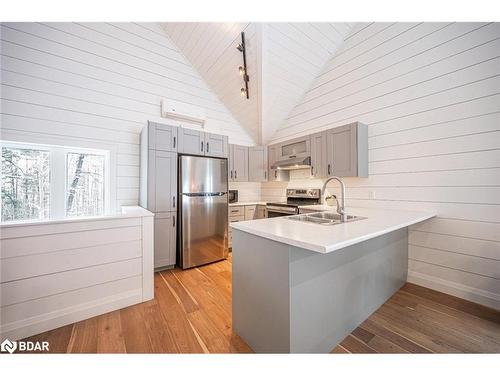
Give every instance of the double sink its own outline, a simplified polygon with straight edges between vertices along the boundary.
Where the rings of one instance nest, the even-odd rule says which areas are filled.
[[[338,213],[328,212],[318,212],[316,213],[312,213],[290,216],[285,217],[291,220],[314,223],[324,225],[333,225],[340,224],[344,222],[342,222]],[[367,219],[365,217],[349,215],[346,215],[346,221],[343,223]]]

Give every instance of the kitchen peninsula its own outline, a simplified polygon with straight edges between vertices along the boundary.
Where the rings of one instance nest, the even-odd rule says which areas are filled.
[[[348,334],[377,309],[406,282],[408,263],[408,240],[407,227],[435,216],[431,213],[393,210],[376,210],[361,208],[348,208],[348,214],[358,216],[358,220],[330,225],[321,224],[314,218],[310,219],[294,220],[292,216],[232,223],[233,237],[233,328],[257,353],[328,353]],[[315,205],[307,208],[334,213],[331,207]]]

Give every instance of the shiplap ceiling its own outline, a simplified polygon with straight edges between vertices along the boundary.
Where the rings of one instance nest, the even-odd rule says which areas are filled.
[[[325,64],[336,52],[349,34],[353,24],[347,23],[161,23],[162,27],[170,38],[198,71],[203,78],[237,120],[254,140],[256,144],[267,143],[305,93],[314,79],[318,76]],[[240,90],[243,86],[243,81],[238,72],[238,66],[242,64],[242,55],[235,47],[240,40],[241,31],[245,32],[247,55],[247,65],[250,78],[249,86],[250,100],[240,96]]]

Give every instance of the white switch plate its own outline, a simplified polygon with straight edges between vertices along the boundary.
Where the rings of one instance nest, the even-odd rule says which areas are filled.
[[[369,191],[368,194],[368,198],[371,199],[375,199],[375,191]]]

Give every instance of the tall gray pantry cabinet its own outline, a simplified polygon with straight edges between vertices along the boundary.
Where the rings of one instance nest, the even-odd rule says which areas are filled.
[[[140,201],[140,205],[155,214],[154,223],[154,267],[157,269],[175,265],[176,261],[177,203],[177,155],[179,144],[178,132],[180,128],[150,121],[144,128],[141,134]]]

